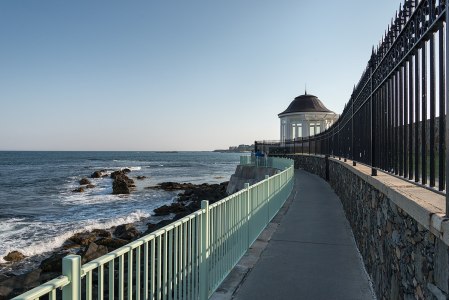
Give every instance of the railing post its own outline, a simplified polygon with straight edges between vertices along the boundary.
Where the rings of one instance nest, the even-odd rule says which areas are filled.
[[[269,187],[269,175],[265,175],[265,179],[266,181],[265,185],[266,185],[265,193],[266,197],[267,213],[267,225],[270,220],[270,205],[269,192],[270,194]]]
[[[208,270],[209,232],[209,201],[205,200],[201,200],[201,209],[205,211],[202,216],[201,231],[201,258],[199,272],[199,280],[200,300],[207,300],[209,295],[209,291],[208,276],[209,278]]]
[[[69,255],[64,257],[62,263],[62,274],[68,277],[70,284],[64,287],[63,286],[62,295],[63,300],[77,300],[81,299],[81,257],[78,255]]]
[[[325,180],[328,181],[329,181],[329,155],[325,155]]]
[[[247,248],[249,248],[251,244],[250,239],[250,196],[249,183],[245,183],[244,186],[245,191],[246,189],[246,203],[247,221],[246,219],[247,227]]]

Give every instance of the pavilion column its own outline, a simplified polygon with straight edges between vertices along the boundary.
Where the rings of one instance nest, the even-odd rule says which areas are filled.
[[[282,143],[285,139],[284,132],[283,120],[281,117],[280,122],[280,133],[281,141]]]
[[[303,132],[303,137],[305,137],[309,136],[310,130],[310,124],[309,120],[304,120],[303,123],[302,134]]]
[[[290,120],[288,119],[286,119],[286,122],[285,127],[286,125],[285,134],[285,140],[286,140],[290,139],[291,131],[291,127]]]

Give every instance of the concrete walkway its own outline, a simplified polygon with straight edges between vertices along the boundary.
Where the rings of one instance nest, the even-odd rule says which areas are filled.
[[[301,170],[295,170],[295,185],[292,202],[253,268],[248,273],[234,294],[233,299],[335,299],[374,299],[366,272],[355,244],[350,226],[346,218],[339,199],[327,183],[317,176]]]

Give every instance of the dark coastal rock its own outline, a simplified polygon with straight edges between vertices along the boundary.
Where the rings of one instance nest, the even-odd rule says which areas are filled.
[[[91,242],[85,251],[81,253],[82,261],[83,264],[100,257],[108,253],[108,249],[106,246],[100,245],[95,244],[97,243]]]
[[[111,178],[114,179],[115,179],[117,175],[123,175],[123,172],[119,171],[113,171],[110,175]]]
[[[158,208],[154,209],[154,211],[156,216],[160,216],[167,215],[171,213],[178,213],[187,211],[186,207],[180,203],[173,203],[170,205],[164,205]]]
[[[129,194],[130,192],[129,186],[125,180],[121,178],[119,179],[116,178],[113,183],[113,194]]]
[[[89,185],[91,184],[90,180],[89,180],[86,178],[82,178],[79,182],[80,185]]]
[[[113,172],[112,172],[110,176],[113,180],[114,179],[118,176],[120,176],[125,175],[126,177],[125,171],[124,173],[122,170],[118,170]]]
[[[173,222],[173,220],[163,220],[157,223],[149,223],[147,224],[148,228],[147,231],[145,231],[144,235],[146,235],[163,227]]]
[[[62,246],[62,248],[66,250],[79,248],[82,246],[70,240],[67,240],[67,242],[66,240]]]
[[[98,245],[102,245],[107,247],[109,251],[111,251],[121,247],[129,243],[129,241],[127,240],[116,238],[106,237],[108,238],[103,238],[99,240],[96,241],[97,246]]]
[[[129,173],[132,171],[128,168],[125,168],[121,171],[124,173]]]
[[[165,191],[184,190],[194,187],[195,185],[191,183],[186,183],[168,182],[162,182],[155,186],[149,188],[160,189],[165,190]]]
[[[97,237],[101,237],[106,238],[112,237],[112,235],[110,231],[102,229],[93,229],[91,232],[95,234]]]
[[[129,241],[116,238],[112,238],[111,237],[107,238],[99,239],[99,240],[95,242],[97,245],[102,245],[108,247],[108,250],[111,251],[119,248],[129,243]]]
[[[94,232],[80,232],[82,233],[77,233],[68,239],[69,241],[73,241],[72,242],[82,246],[86,246],[97,239],[97,234]]]
[[[139,232],[134,225],[130,224],[123,224],[123,225],[116,226],[118,227],[114,230],[114,236],[115,236],[120,239],[127,240],[132,240],[140,236],[140,234]]]
[[[104,176],[104,174],[102,174],[106,171],[104,170],[99,170],[95,171],[95,172],[91,174],[91,178],[100,178]]]
[[[86,184],[86,188],[90,189],[95,187],[96,186],[92,184],[88,184],[87,186]]]
[[[196,201],[207,200],[211,203],[213,203],[226,197],[227,196],[226,189],[228,182],[224,182],[219,184],[208,184],[194,185],[190,188],[186,190],[178,195],[178,202],[192,201]]]
[[[85,192],[85,189],[82,187],[78,187],[80,188],[77,188],[73,190],[71,191],[75,193],[80,193]]]
[[[212,203],[222,199],[227,196],[226,189],[229,182],[225,182],[218,184],[205,184],[207,183],[197,185],[189,183],[164,182],[152,187],[147,187],[153,189],[161,189],[167,191],[184,190],[184,192],[178,195],[178,202],[209,200],[210,203]]]
[[[26,291],[31,289],[41,284],[41,271],[39,268],[28,273],[16,276],[6,276],[0,279],[0,299],[10,299],[23,293]]]
[[[146,178],[146,176],[140,176],[140,175],[136,177],[138,180],[142,180]]]
[[[7,255],[3,257],[4,260],[10,262],[17,262],[23,260],[26,256],[21,253],[22,252],[16,251],[12,251],[7,254]]]
[[[57,252],[52,255],[48,258],[42,261],[40,265],[40,269],[41,268],[43,272],[62,272],[62,259],[69,253],[65,252]]]
[[[114,180],[113,185],[113,194],[129,194],[130,192],[130,188],[136,187],[135,186],[134,181],[127,176],[123,170],[119,170],[121,171],[115,171],[111,174],[111,178],[115,179]]]
[[[176,213],[176,214],[174,218],[171,220],[174,221],[179,220],[187,216],[193,212],[194,211],[192,211],[187,210],[182,212]]]

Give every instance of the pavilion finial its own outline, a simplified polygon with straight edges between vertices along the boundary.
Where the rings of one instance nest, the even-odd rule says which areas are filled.
[[[307,95],[307,84],[305,84],[305,95]]]

